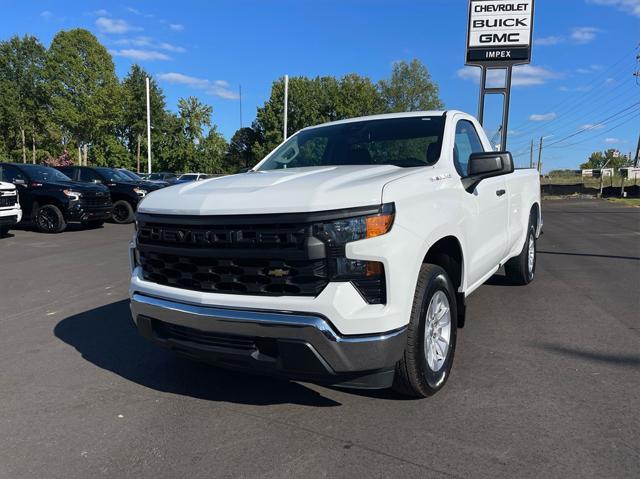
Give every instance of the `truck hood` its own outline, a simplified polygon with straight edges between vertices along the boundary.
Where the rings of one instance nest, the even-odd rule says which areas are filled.
[[[138,207],[139,212],[154,214],[214,215],[239,214],[258,214],[320,211],[380,204],[384,185],[393,180],[409,174],[411,170],[388,165],[376,166],[350,166],[311,167],[252,172],[175,185],[149,194]]]

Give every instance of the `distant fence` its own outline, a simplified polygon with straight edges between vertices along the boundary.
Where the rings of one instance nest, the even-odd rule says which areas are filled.
[[[558,196],[581,195],[588,195],[595,196],[599,193],[599,189],[584,185],[583,183],[578,183],[574,184],[543,184],[541,188],[543,196]],[[603,188],[602,193],[603,197],[621,197],[621,186],[608,186]],[[636,198],[640,198],[640,185],[633,185],[631,186],[626,186],[624,190],[626,197]]]

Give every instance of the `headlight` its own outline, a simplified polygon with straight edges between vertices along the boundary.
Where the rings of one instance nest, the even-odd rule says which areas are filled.
[[[314,236],[323,241],[327,249],[327,253],[330,281],[350,281],[369,304],[386,304],[386,283],[384,266],[381,262],[347,258],[345,250],[346,243],[384,235],[390,231],[394,221],[395,213],[393,204],[386,204],[381,207],[378,213],[336,220],[315,225]]]
[[[133,189],[135,193],[142,197],[143,197],[147,194],[147,190],[145,190],[137,187]]]
[[[317,235],[322,239],[328,242],[339,245],[343,245],[350,242],[380,236],[387,233],[392,227],[395,214],[393,205],[384,205],[379,213],[372,215],[362,216],[335,220],[331,222],[318,225],[317,230]]]
[[[81,193],[73,190],[66,189],[62,191],[66,196],[73,200],[79,200]]]

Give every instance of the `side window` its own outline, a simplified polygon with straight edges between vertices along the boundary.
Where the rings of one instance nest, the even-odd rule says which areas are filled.
[[[72,179],[74,178],[74,168],[70,167],[61,167],[57,168],[59,171],[67,176]]]
[[[94,171],[90,169],[82,168],[81,170],[80,168],[78,180],[82,182],[92,182],[95,180],[102,182],[102,178]]]
[[[16,168],[8,165],[3,165],[5,166],[0,166],[0,180],[5,181],[3,182],[13,183],[15,179],[21,179],[25,181],[28,179]]]
[[[466,177],[468,173],[468,163],[470,155],[474,153],[484,152],[484,148],[472,123],[466,120],[460,120],[456,126],[454,152],[454,163],[457,170],[461,177]]]

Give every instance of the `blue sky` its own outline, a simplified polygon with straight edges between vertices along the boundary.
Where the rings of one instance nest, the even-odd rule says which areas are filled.
[[[478,96],[477,71],[464,67],[467,8],[467,0],[381,1],[377,0],[255,1],[168,2],[156,1],[4,1],[0,38],[28,33],[38,36],[47,47],[58,30],[79,27],[90,29],[112,53],[120,78],[135,61],[155,75],[164,90],[169,108],[174,109],[179,97],[194,95],[214,107],[213,120],[228,139],[239,126],[238,85],[242,85],[244,126],[254,120],[256,109],[268,98],[272,81],[284,74],[313,76],[357,73],[377,80],[389,76],[394,61],[417,58],[426,64],[438,85],[446,107],[476,113]],[[561,167],[575,168],[593,151],[614,147],[625,153],[634,151],[640,130],[640,88],[631,74],[640,69],[635,60],[640,39],[640,0],[536,0],[533,62],[515,72],[511,111],[509,149],[516,154],[519,165],[528,163],[529,141],[545,136],[549,147],[543,152],[544,170]],[[486,130],[495,130],[499,122],[497,101],[488,101]]]

